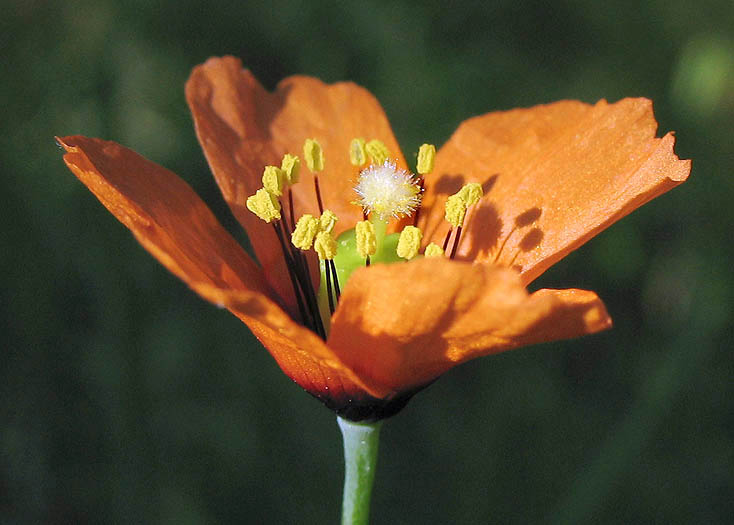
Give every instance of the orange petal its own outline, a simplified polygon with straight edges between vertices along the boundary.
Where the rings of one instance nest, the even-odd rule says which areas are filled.
[[[680,161],[673,151],[674,138],[670,132],[663,139],[655,138],[657,125],[648,99],[626,99],[614,104],[601,101],[593,106],[574,101],[566,101],[530,108],[488,114],[465,121],[437,154],[434,172],[426,183],[427,189],[421,223],[426,233],[426,242],[441,242],[449,226],[443,219],[445,199],[465,182],[476,181],[483,183],[485,195],[480,204],[467,215],[458,257],[480,261],[496,261],[522,271],[524,283],[530,282],[546,269],[599,232],[643,204],[684,181],[690,172],[690,161]]]
[[[375,392],[383,396],[426,384],[454,366],[467,360],[529,344],[579,336],[608,328],[612,324],[603,304],[593,292],[578,290],[542,290],[531,295],[526,292],[516,271],[489,265],[467,263],[434,258],[393,265],[376,265],[356,270],[342,294],[338,309],[333,317],[328,345]]]
[[[201,295],[211,302],[227,308],[245,323],[268,350],[286,374],[304,389],[334,409],[341,410],[350,404],[381,402],[369,395],[371,390],[352,371],[346,367],[336,355],[315,333],[293,321],[280,307],[263,295],[247,291],[216,288],[206,283],[193,283],[192,287]]]
[[[279,307],[265,295],[268,289],[259,269],[216,219],[206,206],[186,183],[174,174],[116,143],[76,136],[57,139],[66,150],[64,161],[75,174],[123,224],[131,230],[141,244],[165,266],[204,298],[220,306],[226,307],[244,322],[267,348],[287,375],[312,394],[340,412],[345,412],[353,405],[373,416],[385,402],[370,396],[370,391],[334,354],[313,332],[297,324]]]
[[[186,85],[186,96],[193,116],[198,137],[215,177],[228,204],[246,230],[268,280],[283,297],[292,297],[282,256],[271,227],[259,220],[246,209],[245,200],[261,186],[262,171],[265,165],[279,165],[283,154],[290,153],[301,156],[304,139],[315,138],[320,142],[325,152],[325,170],[318,177],[325,208],[331,209],[339,218],[335,234],[350,227],[361,218],[361,210],[349,202],[356,198],[352,187],[358,171],[349,163],[348,144],[354,137],[377,138],[384,142],[402,166],[404,161],[381,106],[368,91],[352,83],[345,82],[328,85],[315,78],[298,76],[287,78],[280,83],[274,93],[267,92],[249,71],[243,69],[240,60],[233,57],[212,58],[194,69]],[[306,213],[318,213],[313,178],[303,162],[300,182],[293,187],[296,217]]]
[[[175,174],[116,143],[80,136],[56,138],[67,152],[63,159],[71,170],[123,224],[129,228],[141,244],[169,270],[187,283],[202,282],[219,287],[268,293],[269,289],[258,267],[217,220],[206,205],[186,183]]]

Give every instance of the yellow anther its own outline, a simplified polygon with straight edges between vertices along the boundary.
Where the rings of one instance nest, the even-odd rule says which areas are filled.
[[[481,184],[475,182],[464,185],[458,193],[465,202],[466,208],[475,204],[482,198],[483,194],[483,190]]]
[[[304,157],[309,170],[314,173],[322,171],[324,168],[324,158],[323,151],[320,144],[314,139],[306,139],[303,147]]]
[[[406,226],[402,231],[400,235],[397,247],[397,255],[402,258],[409,260],[413,258],[418,254],[423,235],[421,230],[414,226]]]
[[[417,161],[417,172],[421,175],[429,174],[433,171],[436,152],[435,146],[431,144],[422,144],[419,150]]]
[[[458,227],[462,225],[467,208],[464,198],[458,193],[448,197],[445,206],[445,219],[454,227]]]
[[[257,191],[255,195],[248,197],[246,204],[248,209],[262,220],[269,224],[273,220],[280,220],[280,204],[276,197],[270,193],[267,189],[262,188]]]
[[[356,243],[356,248],[361,257],[365,258],[372,255],[376,252],[376,238],[374,225],[369,221],[364,220],[356,223],[355,229]]]
[[[352,165],[360,167],[364,165],[367,161],[367,153],[365,149],[365,140],[361,138],[354,138],[351,142],[349,148],[349,153],[350,161]]]
[[[441,247],[434,243],[431,243],[425,248],[424,255],[427,258],[443,256],[444,255],[444,251]]]
[[[371,159],[373,165],[381,165],[388,159],[389,155],[389,151],[383,142],[377,139],[373,139],[366,144],[365,147],[366,152]]]
[[[300,160],[297,156],[289,154],[285,154],[282,160],[281,168],[288,183],[292,185],[299,181],[300,171]]]
[[[270,193],[277,197],[283,196],[283,187],[285,179],[284,172],[279,168],[275,166],[266,166],[263,173],[262,179],[263,187]]]
[[[325,209],[319,219],[320,230],[325,231],[331,233],[338,219],[336,215],[332,211]]]
[[[302,250],[308,250],[310,249],[319,230],[319,220],[309,214],[306,214],[298,219],[295,229],[291,236],[292,245]]]
[[[337,244],[330,232],[320,231],[316,236],[314,243],[314,248],[321,260],[330,260],[334,258],[337,252]]]

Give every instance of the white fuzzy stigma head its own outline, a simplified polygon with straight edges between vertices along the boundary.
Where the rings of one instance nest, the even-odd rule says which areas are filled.
[[[368,213],[374,212],[378,214],[382,220],[386,220],[390,217],[410,216],[420,203],[421,199],[421,188],[410,172],[397,168],[395,163],[386,160],[383,165],[372,165],[364,169],[360,174],[355,190],[359,197],[357,203],[363,207]]]

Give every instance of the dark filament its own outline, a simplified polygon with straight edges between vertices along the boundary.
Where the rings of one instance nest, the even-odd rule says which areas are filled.
[[[451,226],[448,231],[444,240],[442,248],[444,252],[446,251],[453,228]]]
[[[308,321],[306,316],[305,309],[296,278],[292,269],[292,260],[283,241],[279,228],[276,222],[271,223],[275,231],[285,258],[286,258],[286,265],[293,289],[297,300],[299,312],[304,323]]]
[[[459,244],[462,228],[462,226],[458,226],[456,232],[453,245],[451,252],[450,259],[454,259]]]
[[[295,229],[296,221],[294,213],[294,209],[293,196],[291,189],[289,187],[288,192],[289,210],[292,227],[291,231],[292,233]]]
[[[336,296],[337,302],[340,298],[340,289],[337,272],[335,264],[333,260],[329,261],[333,280],[335,287]]]
[[[323,323],[319,314],[317,301],[311,281],[307,263],[303,254],[298,251],[291,253],[289,249],[283,223],[277,220],[273,225],[282,248],[283,254],[286,260],[286,265],[297,300],[301,316],[305,325],[310,328],[319,335],[322,339],[326,339]]]
[[[325,269],[324,273],[326,281],[327,292],[328,298],[328,302],[331,315],[334,313],[334,301],[333,297],[331,279],[330,264],[331,260],[324,260],[324,269]]]
[[[314,174],[314,184],[317,201],[320,215],[321,214],[323,214],[323,209],[324,211],[322,200],[319,184],[319,182],[318,175]]]

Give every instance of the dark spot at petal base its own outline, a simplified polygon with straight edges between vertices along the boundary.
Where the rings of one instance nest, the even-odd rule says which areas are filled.
[[[356,422],[373,422],[391,417],[403,409],[414,395],[425,387],[425,386],[403,393],[396,397],[388,400],[376,398],[369,396],[359,399],[350,398],[345,400],[337,400],[312,394],[341,417]]]

